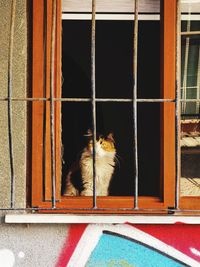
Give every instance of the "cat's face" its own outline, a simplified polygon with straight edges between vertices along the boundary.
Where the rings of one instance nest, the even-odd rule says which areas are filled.
[[[116,151],[115,144],[114,140],[113,135],[111,132],[109,135],[105,137],[100,135],[97,139],[96,142],[96,147],[95,145],[96,151],[96,155],[102,157],[100,156],[111,155],[115,154]],[[88,148],[92,154],[93,150],[93,142],[90,138],[88,145]]]

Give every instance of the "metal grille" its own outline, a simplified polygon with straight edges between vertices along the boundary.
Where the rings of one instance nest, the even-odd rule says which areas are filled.
[[[180,26],[180,1],[178,1],[177,16],[177,46],[176,51],[177,55],[176,60],[176,92],[175,99],[137,99],[137,59],[138,37],[138,0],[134,0],[134,22],[133,45],[133,97],[128,99],[102,98],[96,98],[95,77],[95,30],[96,0],[92,0],[91,43],[91,81],[92,93],[91,98],[55,98],[54,95],[54,52],[55,44],[56,16],[57,0],[52,0],[52,24],[51,28],[52,32],[51,47],[51,64],[50,87],[50,98],[12,98],[12,70],[13,40],[13,34],[15,11],[16,1],[14,0],[12,2],[11,24],[10,31],[9,55],[8,76],[8,98],[1,98],[0,101],[6,101],[8,104],[8,126],[10,161],[11,185],[11,195],[10,208],[5,208],[0,210],[64,210],[70,210],[67,208],[60,208],[56,207],[56,191],[55,162],[55,144],[54,121],[54,104],[56,101],[67,102],[90,102],[92,105],[93,143],[95,143],[96,137],[96,103],[101,102],[121,102],[132,103],[133,134],[134,138],[133,148],[134,154],[134,162],[133,162],[135,170],[134,182],[135,186],[133,208],[100,208],[97,206],[96,181],[95,146],[93,146],[93,208],[73,208],[73,210],[79,210],[83,211],[98,210],[129,211],[135,210],[153,212],[184,212],[184,211],[188,212],[191,210],[181,210],[179,207],[179,202],[180,160],[180,110],[181,102],[186,103],[191,102],[200,103],[200,99],[181,99],[180,94],[180,39],[181,35],[188,35],[188,33],[181,33]],[[39,101],[50,101],[50,126],[51,130],[50,134],[51,144],[51,168],[52,200],[52,204],[50,208],[27,208],[23,209],[15,207],[14,194],[14,188],[15,172],[13,164],[14,159],[13,154],[12,129],[12,101],[22,101],[26,102]],[[175,103],[176,141],[176,182],[175,207],[167,209],[141,209],[138,205],[138,146],[137,142],[138,138],[137,133],[137,104],[142,102],[143,103]],[[195,212],[200,212],[200,210],[195,210]]]

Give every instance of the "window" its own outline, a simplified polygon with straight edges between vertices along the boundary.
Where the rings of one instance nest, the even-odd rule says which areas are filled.
[[[199,160],[199,148],[200,144],[199,139],[199,87],[199,79],[200,72],[199,65],[200,60],[199,57],[200,46],[199,37],[199,31],[200,27],[199,20],[199,15],[194,15],[194,8],[198,8],[196,3],[192,5],[187,1],[183,2],[185,14],[182,16],[181,31],[182,31],[181,36],[181,96],[182,100],[181,107],[181,176],[180,183],[181,197],[182,195],[181,201],[186,207],[190,208],[194,206],[199,207],[200,185]]]
[[[179,209],[199,209],[199,198],[195,197],[194,203],[190,204],[190,197],[179,197],[179,166],[180,148],[176,142],[180,136],[175,134],[180,122],[177,113],[180,101],[176,94],[176,69],[178,65],[176,61],[177,21],[177,1],[157,1],[153,4],[147,1],[141,1],[139,7],[139,21],[137,29],[137,14],[133,20],[134,1],[130,1],[130,6],[123,9],[123,0],[114,7],[108,3],[99,1],[96,11],[96,31],[92,31],[95,36],[96,43],[91,43],[91,19],[91,5],[86,1],[82,7],[81,0],[76,7],[76,1],[63,1],[63,19],[61,28],[61,1],[33,1],[33,54],[32,89],[32,207],[59,212],[120,213],[160,213],[173,212]],[[120,158],[112,179],[108,196],[97,196],[94,189],[93,196],[65,196],[66,177],[80,150],[83,149],[85,140],[84,134],[90,127],[93,131],[93,135],[114,133],[115,143]],[[182,96],[189,90],[182,85]],[[95,50],[95,57],[89,55]],[[98,181],[93,177],[93,185]],[[185,109],[189,112],[188,102]],[[184,109],[184,101],[180,108]],[[197,110],[198,102],[194,108]],[[93,170],[97,169],[93,164]]]

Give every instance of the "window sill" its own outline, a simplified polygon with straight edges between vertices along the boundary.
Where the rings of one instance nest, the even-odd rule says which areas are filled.
[[[39,223],[44,224],[48,223],[55,224],[53,223],[60,224],[87,223],[87,224],[92,223],[106,223],[110,224],[115,223],[122,223],[145,224],[174,224],[178,223],[195,224],[200,224],[200,216],[185,216],[163,215],[159,216],[139,215],[129,216],[131,215],[75,215],[41,214],[22,214],[18,215],[14,214],[9,214],[5,216],[5,223]]]

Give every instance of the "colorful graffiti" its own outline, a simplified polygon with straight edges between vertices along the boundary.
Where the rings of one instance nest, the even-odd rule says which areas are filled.
[[[178,267],[189,266],[196,267],[200,266],[200,227],[197,225],[185,225],[181,224],[173,225],[130,225],[126,224],[110,225],[96,225],[89,224],[91,225],[72,225],[70,229],[69,234],[58,261],[56,267],[62,267],[66,266],[71,267],[110,267],[115,266],[119,267],[123,266],[130,267],[136,266],[141,267],[146,266],[161,267]]]

